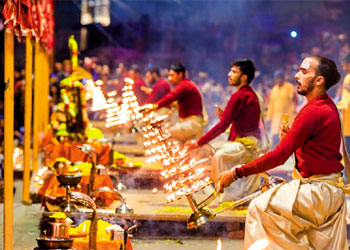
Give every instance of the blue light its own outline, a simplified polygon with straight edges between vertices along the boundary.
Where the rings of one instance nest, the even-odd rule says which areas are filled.
[[[290,36],[293,38],[296,38],[298,35],[298,33],[294,30],[290,32]]]

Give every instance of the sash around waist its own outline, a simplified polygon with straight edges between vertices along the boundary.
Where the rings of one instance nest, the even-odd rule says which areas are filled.
[[[301,176],[301,175],[295,167],[294,166],[292,177],[294,179],[300,179],[303,184],[307,183],[316,182],[321,182],[329,184],[339,188],[342,189],[345,194],[350,194],[350,185],[348,184],[345,185],[344,178],[342,172],[338,172],[329,174],[323,174],[313,175],[309,177],[305,178]]]

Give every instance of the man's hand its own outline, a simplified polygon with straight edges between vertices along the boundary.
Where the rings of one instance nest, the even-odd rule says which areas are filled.
[[[284,125],[280,126],[280,133],[279,137],[280,141],[285,137],[289,130],[290,129],[288,124],[286,125]]]
[[[152,91],[152,88],[144,87],[146,86],[141,86],[141,90],[148,95],[150,95]]]
[[[215,105],[217,113],[218,118],[221,119],[223,112],[223,110],[217,105]]]
[[[190,140],[192,141],[187,141],[184,145],[186,148],[187,146],[188,151],[192,150],[199,147],[198,143],[194,140]]]
[[[229,187],[232,183],[238,179],[237,175],[235,171],[235,169],[231,169],[231,170],[223,172],[219,175],[218,180],[217,190],[219,193],[223,193],[224,189],[225,188]]]

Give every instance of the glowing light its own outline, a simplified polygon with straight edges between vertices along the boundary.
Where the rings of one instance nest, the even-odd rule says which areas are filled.
[[[100,86],[104,84],[102,80],[98,80],[95,82],[96,86]]]
[[[298,35],[297,31],[293,30],[290,32],[290,36],[293,38],[296,38]]]
[[[99,80],[94,83],[93,81],[89,80],[87,86],[84,88],[87,90],[86,93],[86,99],[92,99],[92,104],[91,111],[97,111],[106,109],[108,107],[106,99],[104,95],[100,86],[98,86],[103,84],[103,82]],[[96,87],[95,85],[96,83]]]
[[[267,243],[269,243],[267,239],[261,239],[257,241],[252,244],[248,249],[249,250],[262,250],[267,249],[267,248],[269,244]]]
[[[217,241],[217,250],[222,250],[222,243],[220,237]]]
[[[108,92],[107,95],[109,97],[113,97],[117,95],[117,91],[116,90],[114,91]]]
[[[152,194],[153,192],[154,194],[158,192],[158,189],[157,188],[153,188],[152,190]]]
[[[84,223],[84,225],[82,229],[82,233],[85,233],[86,228],[86,224],[88,223]]]
[[[123,89],[122,98],[121,104],[118,106],[113,100],[109,98],[106,102],[108,103],[106,110],[106,127],[121,126],[126,126],[135,122],[140,117],[138,112],[139,108],[139,103],[138,105],[137,99],[133,91],[133,87],[134,81],[129,78],[125,78],[125,85]],[[116,91],[115,93],[108,93],[108,97],[116,95]]]

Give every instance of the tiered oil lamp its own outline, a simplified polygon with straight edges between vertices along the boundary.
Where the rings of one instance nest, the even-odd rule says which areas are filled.
[[[130,78],[125,78],[124,83],[125,81],[125,87],[124,85],[122,96],[122,100],[120,105],[115,104],[108,107],[106,111],[106,127],[124,126],[142,118],[142,114],[138,113],[139,105],[137,99],[134,93],[133,88],[134,81]]]
[[[92,104],[91,111],[96,111],[103,110],[107,108],[107,101],[100,86],[95,86],[93,87]]]
[[[86,100],[87,101],[91,99],[93,99],[95,87],[95,84],[93,80],[91,79],[87,79],[84,85],[85,92],[85,96]]]
[[[181,197],[185,195],[195,216],[196,217],[191,217],[188,223],[188,228],[194,228],[193,224],[199,225],[203,224],[214,216],[212,212],[203,208],[199,208],[192,194],[204,188],[211,183],[210,178],[204,175],[205,167],[199,165],[208,160],[207,158],[197,161],[194,158],[188,161],[188,152],[186,148],[182,148],[179,142],[173,139],[168,131],[164,127],[164,122],[167,116],[162,116],[152,119],[147,118],[147,114],[149,117],[151,113],[141,109],[141,112],[144,116],[143,121],[145,124],[141,130],[145,140],[144,144],[147,149],[145,155],[149,157],[148,162],[160,161],[164,169],[161,173],[161,178],[168,181],[164,186],[165,191],[167,194],[166,199],[169,203],[181,198]]]

